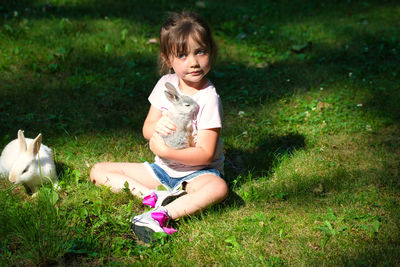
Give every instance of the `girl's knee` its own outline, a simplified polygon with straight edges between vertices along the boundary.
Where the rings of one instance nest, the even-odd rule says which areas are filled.
[[[229,190],[228,187],[227,183],[221,177],[220,179],[216,179],[211,185],[212,191],[215,198],[219,201],[221,201],[225,199],[228,195]]]
[[[227,185],[226,181],[221,179],[222,181],[220,187],[222,188],[220,189],[221,195],[221,200],[225,200],[223,199],[227,198],[229,191],[228,185]]]
[[[217,203],[223,201],[228,195],[229,190],[227,184],[224,179],[213,175],[211,176],[205,176],[198,180],[196,180],[187,184],[186,190],[189,194],[199,192],[205,198],[212,200],[213,203]]]

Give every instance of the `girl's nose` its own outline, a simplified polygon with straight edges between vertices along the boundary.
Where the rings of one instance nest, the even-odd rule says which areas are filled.
[[[189,55],[189,59],[188,57],[189,61],[190,67],[197,67],[198,65],[198,63],[197,58],[193,55]]]

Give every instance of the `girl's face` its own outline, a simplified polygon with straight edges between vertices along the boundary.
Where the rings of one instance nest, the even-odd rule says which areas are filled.
[[[209,52],[205,48],[201,46],[191,38],[189,38],[187,54],[179,54],[178,56],[172,55],[169,61],[171,66],[182,82],[189,86],[199,89],[203,86],[206,81],[205,75],[209,72],[211,66]]]

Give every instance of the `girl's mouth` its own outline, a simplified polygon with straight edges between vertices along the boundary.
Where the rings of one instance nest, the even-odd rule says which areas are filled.
[[[193,76],[197,76],[202,74],[202,71],[198,70],[200,71],[193,71],[189,73]]]

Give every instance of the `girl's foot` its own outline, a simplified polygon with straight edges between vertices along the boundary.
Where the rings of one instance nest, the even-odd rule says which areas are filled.
[[[187,193],[185,191],[180,189],[175,189],[177,190],[169,191],[151,191],[151,193],[144,197],[143,202],[144,205],[147,205],[153,208],[164,206],[170,203],[176,199],[177,198]]]
[[[153,234],[159,232],[164,232],[168,234],[171,234],[178,231],[167,225],[170,220],[170,217],[167,210],[163,207],[158,207],[154,209],[140,215],[134,216],[132,222],[132,229],[138,238],[140,240],[146,243],[151,243],[154,239]]]

